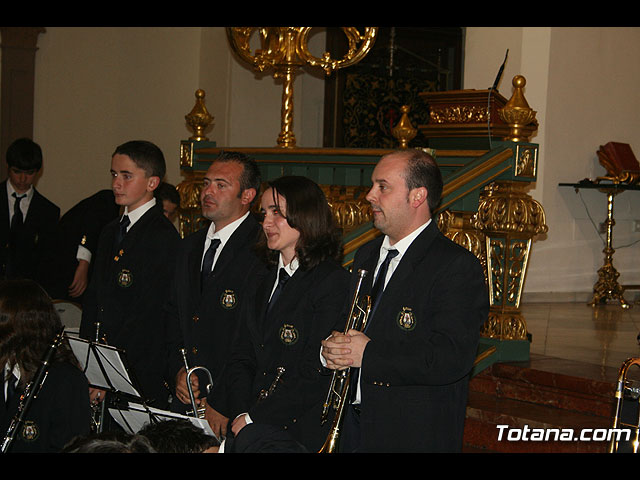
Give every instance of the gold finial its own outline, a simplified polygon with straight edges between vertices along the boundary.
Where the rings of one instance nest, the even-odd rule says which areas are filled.
[[[505,137],[505,140],[511,140],[515,142],[528,140],[528,134],[523,129],[535,121],[536,112],[530,108],[524,96],[523,90],[526,84],[526,79],[521,75],[516,75],[512,81],[514,91],[512,96],[505,106],[498,111],[501,119],[510,126],[511,130],[509,136]]]
[[[200,141],[207,141],[208,139],[204,134],[204,130],[213,122],[214,117],[210,115],[206,108],[204,100],[205,96],[204,90],[200,89],[195,91],[196,102],[193,108],[189,114],[185,116],[187,123],[194,133],[194,135],[189,138],[189,140]]]
[[[408,148],[409,143],[417,134],[417,129],[414,128],[411,123],[408,116],[408,112],[410,111],[410,106],[405,105],[401,107],[402,116],[400,120],[397,125],[393,128],[392,133],[394,137],[398,140],[400,144],[400,148],[404,149]]]
[[[357,63],[371,50],[377,36],[378,27],[364,27],[363,34],[355,27],[340,27],[348,40],[348,51],[341,59],[334,59],[329,52],[324,52],[319,58],[310,52],[308,44],[310,33],[313,27],[227,27],[227,35],[232,48],[240,58],[252,66],[257,71],[262,72],[271,68],[275,79],[282,79],[283,85],[281,116],[281,129],[277,142],[278,146],[290,148],[297,146],[293,130],[293,89],[294,77],[298,70],[305,65],[322,68],[327,75],[338,69],[348,67]],[[259,36],[260,48],[252,51],[250,39],[255,32]]]

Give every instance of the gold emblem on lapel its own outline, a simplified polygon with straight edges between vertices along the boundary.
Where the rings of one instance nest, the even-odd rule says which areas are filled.
[[[226,309],[232,309],[235,307],[237,302],[234,290],[225,290],[221,296],[220,301],[221,306]]]
[[[123,268],[118,275],[118,285],[121,287],[125,288],[129,287],[132,283],[133,280],[131,271]]]
[[[117,255],[114,257],[114,261],[117,262],[118,262],[121,257],[123,256],[124,252],[124,250],[120,249]]]
[[[39,429],[37,425],[32,421],[25,421],[21,433],[21,438],[25,441],[29,442],[34,441],[39,437]]]
[[[280,336],[280,340],[286,345],[292,345],[296,343],[298,339],[298,331],[293,325],[285,324],[279,329]]]
[[[397,323],[400,328],[407,331],[410,331],[414,329],[416,324],[416,320],[412,310],[410,307],[403,307],[399,313],[397,317]]]

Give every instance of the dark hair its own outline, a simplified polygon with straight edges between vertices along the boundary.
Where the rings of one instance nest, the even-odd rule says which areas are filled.
[[[159,186],[154,190],[154,195],[161,205],[163,200],[168,200],[179,207],[180,205],[180,195],[175,186],[171,184],[165,182],[161,182]]]
[[[86,436],[77,436],[62,448],[61,453],[157,453],[147,438],[138,434],[134,435],[126,433],[123,431],[114,431],[112,432],[105,432],[98,434],[90,434]]]
[[[41,147],[31,139],[27,138],[21,138],[14,141],[8,148],[6,154],[6,161],[9,167],[13,167],[22,170],[40,170],[42,166],[42,161],[43,157]]]
[[[259,193],[261,184],[261,174],[256,162],[253,158],[243,153],[230,151],[221,151],[218,157],[212,162],[235,162],[241,164],[244,168],[239,180],[240,186],[240,196],[244,190],[253,188],[256,192],[256,199]]]
[[[407,159],[407,167],[404,173],[405,181],[408,189],[411,190],[415,188],[424,187],[427,189],[427,200],[430,211],[434,212],[440,203],[443,187],[443,180],[441,172],[436,161],[431,155],[424,151],[419,149],[409,149],[405,150],[400,150],[387,155],[405,155]]]
[[[201,453],[211,447],[219,446],[220,445],[216,438],[207,434],[201,429],[189,421],[184,419],[170,419],[146,424],[138,433],[147,438],[155,450],[159,453]]]
[[[45,291],[35,281],[24,279],[0,281],[0,367],[17,365],[21,371],[20,383],[24,385],[31,379],[40,366],[43,358],[56,334],[62,329],[62,324],[58,314],[51,300]],[[66,340],[58,347],[53,361],[66,361],[77,366],[77,360]]]
[[[278,206],[278,194],[282,195],[286,201],[286,219],[289,226],[300,232],[300,237],[296,247],[296,253],[300,266],[304,270],[310,269],[326,259],[333,259],[340,263],[343,254],[341,232],[337,227],[326,197],[320,187],[314,182],[306,177],[298,176],[284,176],[268,182],[268,187],[272,188],[274,204]],[[279,253],[268,249],[266,243],[266,239],[263,234],[257,247],[268,263],[277,264]]]
[[[166,172],[166,165],[163,153],[156,145],[148,141],[138,140],[134,140],[125,143],[117,147],[113,155],[119,154],[128,156],[134,162],[136,166],[144,170],[147,176],[156,176],[163,180]]]

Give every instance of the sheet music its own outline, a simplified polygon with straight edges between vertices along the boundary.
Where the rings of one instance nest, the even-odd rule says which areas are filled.
[[[158,420],[184,419],[188,420],[196,426],[204,430],[209,435],[216,437],[206,419],[202,419],[150,407],[145,407],[139,404],[133,403],[129,403],[128,408],[115,409],[109,408],[109,413],[123,429],[129,433],[134,434],[138,432],[144,425],[150,423],[152,414]]]

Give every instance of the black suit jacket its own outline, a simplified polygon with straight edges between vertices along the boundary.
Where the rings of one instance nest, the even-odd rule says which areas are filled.
[[[180,327],[182,344],[173,346],[171,371],[174,376],[185,365],[179,351],[182,346],[187,350],[187,360],[190,367],[203,366],[210,371],[214,380],[214,390],[218,390],[217,407],[226,411],[224,387],[219,381],[240,321],[239,316],[242,306],[248,297],[250,290],[255,288],[266,272],[266,266],[255,254],[254,249],[258,236],[262,234],[261,227],[253,216],[249,215],[237,228],[225,244],[216,262],[214,271],[201,286],[201,265],[208,227],[191,234],[181,242],[178,254],[170,307],[170,315]],[[199,375],[201,385],[208,385],[208,378]]]
[[[480,328],[488,316],[488,297],[482,267],[475,256],[440,233],[434,219],[409,247],[387,285],[377,309],[370,318],[366,333],[371,340],[365,348],[360,374],[362,399],[360,420],[363,451],[408,452],[457,451],[461,449],[470,370],[476,355]],[[360,248],[354,259],[353,271],[363,268],[370,272],[363,294],[369,292],[383,237],[379,237]]]
[[[248,412],[253,422],[274,425],[286,430],[310,451],[317,451],[323,443],[329,424],[320,427],[321,408],[327,393],[331,376],[320,365],[320,342],[335,329],[343,330],[346,320],[341,315],[348,289],[349,273],[337,263],[328,260],[305,272],[300,267],[287,283],[269,315],[266,315],[267,304],[277,275],[275,268],[257,290],[255,297],[243,314],[242,328],[230,358],[226,378],[230,401],[230,408],[227,415],[232,419],[241,413]],[[281,366],[286,369],[272,395],[262,401],[256,401],[262,389],[268,391],[276,376],[276,369]]]
[[[34,187],[33,197],[23,224],[16,236],[15,247],[9,248],[10,229],[7,190],[6,180],[0,184],[0,266],[2,276],[8,278],[29,278],[39,282],[43,274],[41,270],[42,262],[46,252],[52,248],[57,223],[61,212],[58,207],[42,195]]]
[[[93,276],[84,297],[80,336],[94,341],[96,330],[96,322],[100,322],[100,339],[104,336],[107,344],[125,350],[128,363],[135,381],[153,407],[166,408],[169,392],[166,385],[169,355],[167,344],[174,341],[178,334],[173,323],[166,316],[165,304],[168,297],[175,269],[175,256],[180,238],[175,228],[158,208],[151,208],[132,226],[119,246],[114,246],[119,227],[117,218],[105,226],[101,234],[95,259]]]
[[[41,284],[53,299],[63,299],[81,303],[81,298],[72,298],[68,296],[68,287],[72,282],[78,264],[77,257],[78,246],[82,245],[91,252],[92,258],[96,254],[99,237],[104,226],[118,216],[121,207],[115,203],[113,192],[109,190],[102,190],[82,200],[63,215],[57,225],[54,246],[46,253],[44,261],[44,275]],[[93,260],[90,264],[90,276],[93,271]]]
[[[84,373],[71,364],[61,362],[52,364],[42,388],[32,403],[9,449],[10,453],[57,453],[76,436],[86,435],[90,434],[90,422],[91,414],[88,383]],[[4,435],[17,412],[19,401],[19,393],[13,396],[8,406],[5,404],[4,389],[0,387],[0,430]]]

